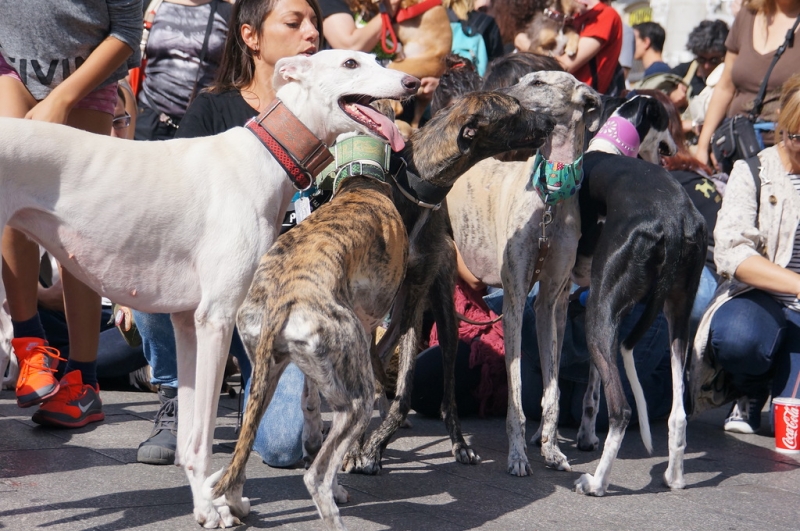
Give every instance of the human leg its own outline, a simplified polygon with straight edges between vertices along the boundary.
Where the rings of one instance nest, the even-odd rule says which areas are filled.
[[[253,446],[253,450],[257,452],[265,463],[274,467],[288,467],[296,463],[303,457],[302,440],[302,434],[304,421],[301,403],[305,377],[302,371],[293,363],[289,363],[280,378],[274,394],[259,425]],[[251,382],[249,380],[244,396],[245,408],[249,395]]]
[[[31,407],[56,395],[59,386],[54,374],[58,367],[59,353],[46,348],[46,335],[37,311],[37,288],[39,265],[39,252],[38,245],[21,232],[4,226],[2,237],[2,277],[6,292],[6,298],[14,332],[13,349],[20,365],[20,372],[17,382],[17,394],[19,407]],[[9,66],[3,60],[0,66],[0,116],[6,117],[21,118],[37,103]]]
[[[169,314],[140,312],[133,310],[133,317],[141,337],[144,356],[151,368],[151,384],[159,386],[160,407],[154,419],[154,425],[148,438],[140,444],[137,453],[137,461],[144,464],[165,465],[174,463],[177,440],[177,390],[178,386],[177,367],[177,359],[173,326]]]
[[[411,408],[423,415],[434,418],[440,417],[443,394],[443,367],[440,347],[437,345],[422,352],[416,357],[414,373],[414,380],[411,397]],[[470,345],[462,341],[458,341],[455,370],[456,402],[459,416],[462,417],[476,414],[479,409],[479,403],[475,396],[480,381],[481,367],[469,368]]]
[[[786,334],[787,323],[781,305],[765,292],[758,290],[752,290],[723,304],[714,315],[711,322],[711,345],[720,365],[731,377],[731,382],[742,396],[735,404],[725,424],[725,430],[740,433],[754,433],[760,428],[761,412],[770,392],[770,382],[774,372],[773,366]]]

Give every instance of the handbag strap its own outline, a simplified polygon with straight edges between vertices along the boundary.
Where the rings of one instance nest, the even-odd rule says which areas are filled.
[[[791,29],[787,31],[784,42],[779,46],[774,55],[771,63],[762,82],[757,95],[753,103],[753,107],[748,115],[751,121],[755,122],[763,107],[763,100],[766,94],[767,84],[772,71],[781,56],[787,48],[793,46],[794,38],[794,34],[800,22],[800,16],[798,16],[795,21]]]
[[[204,39],[198,59],[198,69],[191,94],[189,100],[189,104],[193,101],[196,95],[198,85],[203,68],[203,64],[207,53],[210,36],[213,26],[213,24],[218,5],[221,0],[211,0],[210,13],[205,32]]]

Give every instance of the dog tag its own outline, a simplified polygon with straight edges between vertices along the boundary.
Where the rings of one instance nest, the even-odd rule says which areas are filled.
[[[301,196],[294,204],[295,210],[296,224],[302,222],[305,218],[309,216],[311,212],[310,199],[306,196]]]

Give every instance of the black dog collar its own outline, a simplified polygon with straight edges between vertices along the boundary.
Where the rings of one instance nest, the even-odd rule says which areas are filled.
[[[401,157],[392,157],[390,169],[390,174],[397,184],[398,188],[405,197],[414,203],[421,207],[435,210],[440,208],[442,202],[452,187],[441,187],[430,183],[422,179],[408,168],[405,160]]]

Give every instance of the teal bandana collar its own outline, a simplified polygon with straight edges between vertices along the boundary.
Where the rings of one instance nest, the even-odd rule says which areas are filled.
[[[545,203],[549,205],[554,205],[572,196],[580,189],[583,178],[582,162],[583,154],[571,164],[546,160],[537,150],[531,174],[531,184]]]

